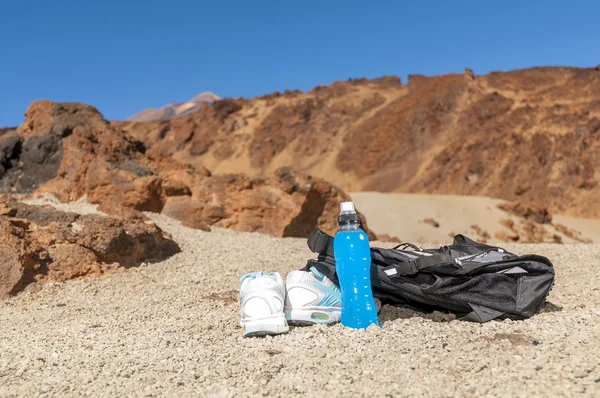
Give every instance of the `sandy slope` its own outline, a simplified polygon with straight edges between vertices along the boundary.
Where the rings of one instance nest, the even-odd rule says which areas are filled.
[[[95,279],[86,278],[45,286],[40,292],[22,295],[0,303],[0,396],[230,396],[298,394],[340,396],[570,396],[578,392],[587,397],[600,395],[600,286],[600,245],[507,245],[514,252],[537,252],[550,257],[556,263],[557,283],[549,298],[556,308],[526,321],[479,324],[452,321],[450,316],[438,314],[426,315],[384,306],[381,329],[366,332],[346,330],[340,325],[292,329],[288,335],[262,339],[243,339],[238,324],[237,281],[243,273],[259,269],[285,272],[301,267],[310,255],[303,239],[284,239],[220,229],[209,233],[184,228],[171,219],[153,215],[153,219],[177,240],[184,251],[164,262],[146,265]],[[81,202],[69,207],[90,210]]]
[[[476,225],[490,234],[491,238],[488,242],[496,242],[493,235],[499,231],[511,232],[499,222],[503,219],[511,219],[517,222],[517,218],[497,208],[498,204],[505,201],[486,197],[447,195],[409,194],[396,194],[373,192],[358,192],[351,195],[357,207],[367,218],[369,226],[377,233],[386,234],[397,237],[404,241],[437,243],[444,244],[451,243],[450,235],[461,233],[473,238],[478,239],[477,233],[473,230],[472,225]],[[596,243],[600,243],[600,220],[579,218],[563,216],[554,216],[553,221],[581,232],[582,236],[591,240]],[[576,242],[550,226],[546,226],[548,230],[560,236],[566,244]],[[438,228],[422,221],[430,217],[439,223]]]

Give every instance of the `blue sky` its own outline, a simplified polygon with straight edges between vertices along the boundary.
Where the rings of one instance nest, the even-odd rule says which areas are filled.
[[[461,71],[468,66],[477,74],[541,65],[593,66],[600,64],[600,1],[370,1],[260,1],[48,0],[6,1],[0,3],[0,127],[22,124],[24,112],[33,100],[76,101],[93,104],[110,120],[121,120],[147,107],[159,107],[171,102],[182,102],[206,90],[228,97],[250,97],[287,89],[308,90],[317,85],[350,78],[398,75],[404,80],[409,73],[433,75]]]

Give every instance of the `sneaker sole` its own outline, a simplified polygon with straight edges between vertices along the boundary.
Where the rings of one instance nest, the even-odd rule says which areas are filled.
[[[250,321],[243,321],[243,337],[257,337],[271,335],[276,335],[286,333],[289,331],[289,327],[285,317],[281,314],[273,317]]]
[[[308,307],[310,308],[297,309],[285,312],[285,317],[289,324],[296,326],[304,326],[318,324],[329,324],[339,322],[341,317],[341,309],[333,307]]]

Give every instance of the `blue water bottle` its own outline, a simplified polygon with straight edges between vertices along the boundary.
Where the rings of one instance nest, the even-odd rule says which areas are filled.
[[[378,325],[377,312],[372,292],[370,273],[371,260],[369,240],[365,232],[360,228],[359,221],[353,202],[342,202],[341,211],[338,221],[340,227],[334,239],[334,251],[337,274],[340,284],[342,306],[341,321],[344,326],[357,329],[363,329],[372,324]]]

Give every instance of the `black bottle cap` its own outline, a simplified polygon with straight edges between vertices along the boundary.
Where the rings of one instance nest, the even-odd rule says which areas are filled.
[[[360,222],[358,214],[354,213],[352,214],[344,214],[339,216],[338,218],[338,222],[339,224],[343,224],[353,221]]]

